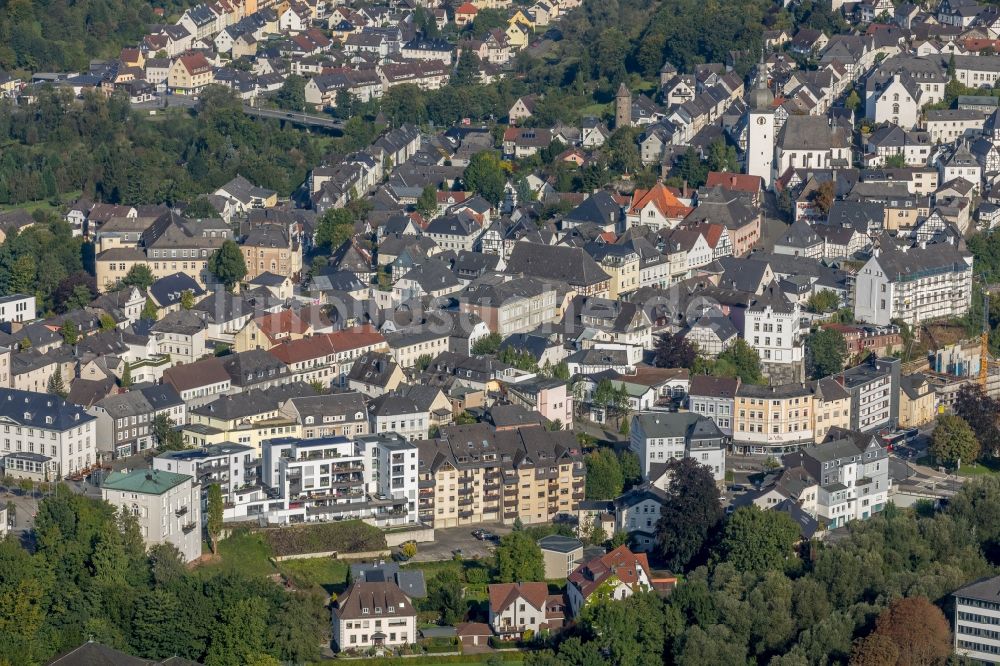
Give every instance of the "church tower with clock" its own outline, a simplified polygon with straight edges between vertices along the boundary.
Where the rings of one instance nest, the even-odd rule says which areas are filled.
[[[767,67],[762,61],[757,70],[755,85],[748,97],[748,111],[746,168],[748,174],[759,176],[763,179],[765,189],[770,188],[773,178],[775,138],[775,112],[773,106],[774,98],[767,84]]]

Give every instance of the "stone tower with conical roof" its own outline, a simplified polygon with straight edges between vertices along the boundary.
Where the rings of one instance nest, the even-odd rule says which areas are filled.
[[[746,166],[747,174],[761,176],[765,188],[769,188],[773,180],[775,137],[775,122],[774,97],[769,88],[767,68],[762,58],[757,70],[754,88],[749,93],[747,99],[748,112]]]
[[[622,127],[631,126],[632,122],[632,97],[630,92],[623,82],[617,91],[615,99],[616,104],[615,125],[615,130]]]

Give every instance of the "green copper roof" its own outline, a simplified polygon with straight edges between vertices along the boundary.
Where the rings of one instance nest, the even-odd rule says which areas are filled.
[[[188,475],[159,470],[145,469],[140,469],[127,472],[114,472],[106,478],[101,488],[105,489],[153,495],[159,495],[193,478]]]

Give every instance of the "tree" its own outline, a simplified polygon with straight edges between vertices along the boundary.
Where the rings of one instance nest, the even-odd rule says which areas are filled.
[[[101,313],[99,317],[99,323],[101,331],[110,331],[116,329],[116,322],[111,316],[106,313]]]
[[[614,414],[620,423],[629,410],[629,397],[624,382],[616,384],[609,379],[605,378],[597,382],[592,399],[594,405],[601,407],[609,414]]]
[[[210,257],[208,263],[208,269],[219,281],[223,283],[228,291],[232,291],[236,283],[243,279],[247,272],[246,266],[243,255],[238,245],[233,240],[227,240]]]
[[[131,387],[132,383],[132,379],[130,367],[130,363],[125,360],[120,381],[121,386],[127,389]]]
[[[497,578],[499,582],[544,581],[544,562],[540,548],[533,538],[523,531],[516,531],[502,537],[495,551]]]
[[[973,462],[978,458],[980,451],[980,445],[968,423],[958,415],[940,415],[932,434],[932,442],[929,450],[939,462],[949,466],[960,467],[962,462]]]
[[[219,213],[205,195],[198,197],[183,209],[184,216],[190,219],[198,219],[219,218]]]
[[[619,459],[622,475],[624,482],[624,490],[628,489],[642,481],[642,476],[640,464],[638,456],[633,452],[629,450],[623,450],[619,455]]]
[[[843,334],[832,328],[821,328],[806,338],[806,349],[807,367],[813,379],[821,379],[843,370],[848,351],[848,346]]]
[[[147,291],[156,280],[147,264],[141,263],[137,263],[132,266],[121,281],[122,286],[134,286]]]
[[[152,433],[157,446],[162,451],[179,450],[184,449],[183,438],[180,432],[175,428],[175,424],[171,418],[165,413],[161,413],[154,417],[152,428]]]
[[[213,554],[217,554],[218,550],[218,539],[222,529],[224,510],[223,499],[220,485],[216,483],[209,485],[207,501],[206,529]]]
[[[337,248],[354,235],[354,229],[355,221],[353,216],[347,208],[328,209],[320,219],[316,231],[316,242],[317,246],[330,249]]]
[[[416,209],[423,217],[428,218],[434,214],[437,210],[437,187],[432,184],[428,184],[423,189],[416,203]]]
[[[619,459],[611,449],[605,447],[588,454],[585,459],[587,469],[586,482],[586,497],[590,500],[608,500],[616,498],[622,494],[624,483],[624,477]]]
[[[408,541],[402,545],[401,550],[402,554],[408,559],[413,558],[417,553],[417,546],[415,542],[411,541]]]
[[[147,297],[143,308],[140,314],[140,318],[149,321],[156,321],[158,318],[158,309],[156,305],[150,297]]]
[[[823,181],[812,194],[812,202],[823,215],[827,214],[831,207],[835,196],[834,185],[832,181]]]
[[[441,623],[447,625],[453,625],[463,619],[465,605],[462,592],[462,583],[457,573],[452,569],[444,569],[428,582],[428,590],[426,608],[441,613]]]
[[[884,163],[884,167],[892,169],[900,169],[908,167],[905,155],[901,151],[885,158]]]
[[[986,394],[982,387],[976,383],[965,383],[958,392],[955,401],[954,412],[969,424],[981,446],[982,453],[996,456],[1000,450],[1000,400],[995,399]]]
[[[792,553],[792,547],[801,536],[796,522],[786,513],[779,511],[763,511],[754,504],[737,509],[726,521],[722,533],[722,538],[716,550],[718,560],[727,562],[741,571],[758,573],[771,569],[781,570],[787,557]]]
[[[834,311],[840,306],[840,298],[833,290],[824,289],[819,292],[812,294],[807,301],[806,308],[810,313],[822,313]]]
[[[683,337],[682,332],[671,334],[662,334],[656,340],[654,348],[654,366],[664,368],[691,368],[697,356],[697,351],[693,345]]]
[[[949,624],[942,611],[923,596],[916,596],[892,600],[888,608],[879,615],[876,621],[874,633],[887,638],[894,643],[899,652],[897,664],[944,664],[952,654],[952,644]]]
[[[63,340],[66,345],[76,345],[80,337],[78,325],[72,319],[66,319],[61,326],[60,331]]]
[[[499,333],[494,332],[476,340],[473,344],[471,350],[472,354],[476,356],[495,354],[499,348],[502,338]]]
[[[640,170],[641,162],[636,139],[638,130],[630,126],[616,128],[604,147],[607,157],[608,168],[619,174],[633,174]]]
[[[856,112],[861,105],[861,100],[856,90],[852,89],[850,93],[845,101],[845,107],[852,111]]]
[[[479,152],[472,156],[463,174],[463,179],[466,189],[473,191],[480,195],[494,206],[498,205],[504,196],[507,178],[505,170],[499,156],[493,151],[488,150]]]
[[[691,458],[669,460],[667,467],[671,479],[657,525],[657,545],[660,553],[669,568],[678,572],[685,570],[702,552],[711,536],[717,528],[723,513],[718,497],[718,490],[710,470]]]
[[[713,141],[709,144],[707,157],[708,167],[710,171],[721,172],[739,172],[736,150],[734,146],[727,144],[725,140],[720,138]]]
[[[745,339],[739,338],[730,348],[719,354],[718,360],[729,364],[732,369],[732,376],[739,377],[744,383],[757,384],[762,383],[763,379],[758,352],[747,343]]]
[[[186,289],[181,294],[180,302],[182,309],[187,310],[191,310],[195,304],[194,299],[194,295],[191,289]]]
[[[474,84],[478,82],[481,65],[479,58],[471,48],[462,48],[461,52],[458,59],[454,73],[450,80],[450,84],[454,86],[466,86]]]
[[[899,649],[891,638],[877,633],[873,633],[866,637],[858,639],[854,642],[851,653],[850,666],[895,666],[899,661]]]
[[[58,364],[55,371],[49,378],[46,390],[48,394],[56,395],[64,399],[67,397],[68,393],[62,375],[61,368]]]
[[[279,108],[288,110],[301,112],[305,111],[306,107],[305,91],[306,79],[298,75],[292,74],[287,76],[283,84],[275,96],[275,102]]]

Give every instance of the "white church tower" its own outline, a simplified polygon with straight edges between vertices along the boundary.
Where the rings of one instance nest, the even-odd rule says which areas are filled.
[[[767,84],[767,71],[766,66],[762,61],[758,66],[755,85],[748,95],[748,118],[746,164],[748,174],[759,176],[763,179],[765,189],[771,188],[773,177],[775,138],[775,113],[773,107],[774,98]]]

